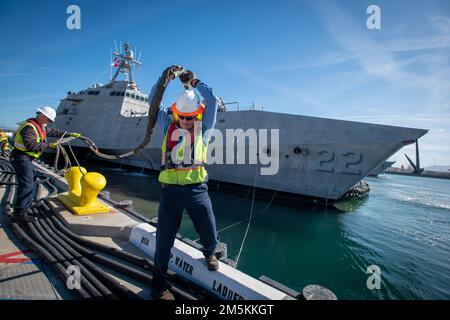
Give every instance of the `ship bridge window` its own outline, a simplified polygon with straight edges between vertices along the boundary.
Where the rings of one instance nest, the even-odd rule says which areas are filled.
[[[144,99],[145,102],[148,102],[148,98],[146,96]]]
[[[100,91],[88,91],[88,95],[99,95]]]
[[[144,96],[140,96],[140,100],[142,101],[146,101],[145,100]]]
[[[131,96],[129,92],[126,92],[126,96],[129,97]]]
[[[136,98],[136,95],[135,94],[131,94],[131,98],[134,99]]]

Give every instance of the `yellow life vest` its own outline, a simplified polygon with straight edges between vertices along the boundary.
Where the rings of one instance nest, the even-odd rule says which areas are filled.
[[[193,146],[190,151],[194,153],[194,158],[191,154],[191,163],[194,160],[192,164],[183,164],[183,160],[185,155],[185,142],[183,141],[177,145],[176,150],[168,150],[167,145],[167,141],[170,130],[167,131],[161,148],[162,152],[162,162],[163,168],[159,175],[159,182],[169,184],[184,185],[202,183],[206,180],[207,172],[204,166],[207,160],[207,148],[204,143],[201,127],[195,135]]]
[[[32,119],[28,119],[27,121],[21,124],[21,125],[15,133],[14,138],[14,148],[15,148],[35,158],[39,158],[41,156],[42,152],[29,151],[25,146],[24,143],[22,135],[22,131],[25,127],[30,126],[32,127],[35,133],[37,143],[44,142],[46,139],[46,134],[45,129],[41,128],[37,122],[36,122]]]

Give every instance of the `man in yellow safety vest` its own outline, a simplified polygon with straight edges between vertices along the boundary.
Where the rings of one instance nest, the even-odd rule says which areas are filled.
[[[36,191],[34,168],[31,160],[38,159],[45,150],[56,147],[56,143],[47,143],[47,137],[53,137],[58,138],[64,135],[76,137],[80,137],[79,133],[70,133],[52,128],[48,128],[47,125],[55,120],[56,112],[52,107],[45,106],[37,109],[37,117],[28,119],[19,126],[14,136],[14,148],[11,154],[11,162],[15,170],[18,182],[17,194],[14,213],[14,218],[18,220],[23,220],[27,221],[32,218],[27,212],[34,200]]]
[[[186,209],[200,237],[207,268],[211,271],[218,270],[219,264],[215,252],[219,239],[215,219],[207,185],[208,176],[205,168],[208,142],[209,138],[206,131],[215,127],[218,104],[218,99],[210,88],[196,78],[192,71],[185,71],[179,76],[186,89],[179,95],[177,101],[171,106],[172,118],[168,114],[161,103],[157,119],[158,127],[162,130],[164,137],[161,149],[162,153],[162,167],[158,178],[161,185],[161,199],[158,211],[158,221],[156,238],[155,267],[153,273],[153,285],[152,296],[159,300],[173,300],[174,298],[168,287],[166,275],[171,250],[182,219],[183,210]],[[152,91],[150,101],[157,94],[161,81],[165,76],[167,69]],[[177,66],[173,66],[169,73],[169,79],[174,79],[177,75]],[[205,105],[195,91],[189,87],[196,88],[204,99]]]

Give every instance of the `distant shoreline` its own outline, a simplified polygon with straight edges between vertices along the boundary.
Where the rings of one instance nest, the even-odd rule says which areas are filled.
[[[446,179],[450,180],[450,171],[449,173],[445,172],[439,172],[435,171],[431,172],[432,171],[426,171],[420,174],[415,174],[411,172],[388,171],[387,172],[386,170],[385,174],[391,174],[409,176],[424,177],[431,178]]]

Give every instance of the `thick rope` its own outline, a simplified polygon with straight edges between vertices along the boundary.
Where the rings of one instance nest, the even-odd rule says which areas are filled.
[[[80,172],[81,172],[82,176],[86,175],[85,174],[83,170],[81,170],[81,167],[76,156],[71,147],[70,143],[67,144],[72,155],[78,167]]]
[[[250,213],[246,230],[237,256],[235,260],[236,262],[236,268],[237,266],[245,243],[250,227],[252,219],[254,203],[255,194],[256,190],[256,180],[258,167],[256,164],[255,169],[254,181],[253,190],[252,201],[251,206]]]

